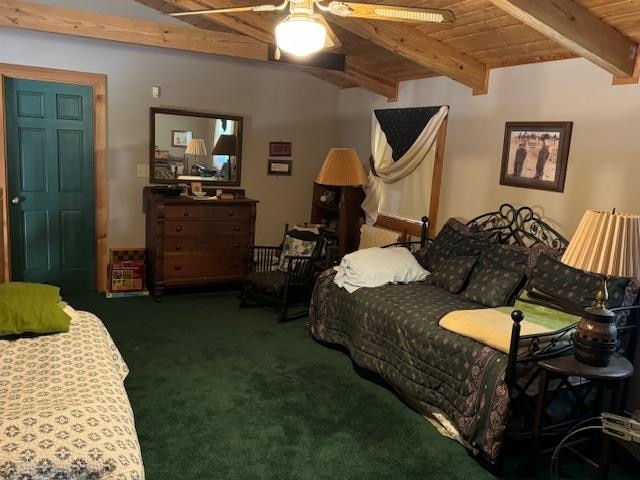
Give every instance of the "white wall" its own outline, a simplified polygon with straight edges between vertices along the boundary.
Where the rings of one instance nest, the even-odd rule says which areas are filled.
[[[467,219],[496,208],[503,202],[535,206],[548,218],[557,223],[562,233],[570,237],[586,208],[610,209],[615,207],[622,212],[640,213],[640,198],[635,192],[640,179],[638,138],[640,123],[640,85],[611,87],[611,75],[585,60],[577,59],[497,69],[490,72],[489,94],[472,97],[470,89],[445,78],[425,79],[401,83],[398,103],[390,104],[380,97],[361,89],[343,90],[339,93],[340,141],[342,145],[356,147],[362,159],[368,158],[370,151],[370,120],[373,109],[442,105],[450,105],[438,228],[451,216]],[[499,178],[504,130],[506,121],[574,121],[564,193],[551,192],[499,185]]]
[[[136,247],[144,245],[144,219],[142,209],[142,188],[149,180],[136,177],[136,165],[149,162],[149,107],[158,106],[200,110],[244,116],[242,186],[249,197],[259,200],[256,242],[273,243],[281,239],[283,224],[309,220],[313,180],[328,150],[337,137],[336,118],[337,87],[290,68],[222,57],[12,29],[0,28],[0,62],[106,74],[107,86],[109,201],[109,247]],[[172,23],[176,21],[132,1],[124,0],[99,1],[50,0],[38,2]],[[293,142],[293,175],[289,177],[267,176],[268,141],[284,140]],[[151,98],[152,85],[161,85],[161,99]]]

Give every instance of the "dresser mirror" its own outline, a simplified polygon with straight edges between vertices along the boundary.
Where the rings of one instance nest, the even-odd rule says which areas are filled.
[[[194,181],[202,182],[206,185],[216,185],[239,186],[241,177],[242,129],[242,117],[222,114],[152,107],[150,111],[150,183],[186,183]]]

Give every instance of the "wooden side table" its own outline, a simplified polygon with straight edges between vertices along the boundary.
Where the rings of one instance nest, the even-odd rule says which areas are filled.
[[[542,360],[537,363],[540,368],[539,387],[535,409],[533,431],[534,449],[535,459],[539,454],[542,426],[542,418],[545,406],[545,400],[550,380],[561,377],[568,386],[567,378],[575,376],[593,381],[598,389],[597,402],[598,415],[604,411],[603,398],[603,389],[607,388],[611,394],[607,410],[612,413],[621,413],[622,407],[625,380],[633,374],[633,366],[628,360],[619,354],[614,354],[608,366],[604,367],[591,366],[578,361],[573,355]],[[607,479],[610,457],[610,443],[611,439],[609,435],[603,434],[601,454],[599,463],[586,459],[589,464],[597,469],[597,479]]]

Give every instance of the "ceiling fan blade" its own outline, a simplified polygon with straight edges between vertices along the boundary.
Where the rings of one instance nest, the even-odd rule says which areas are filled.
[[[325,19],[320,15],[314,15],[315,18],[325,27],[327,35],[326,37],[325,44],[323,48],[326,49],[338,48],[342,46],[341,42],[329,25]]]
[[[236,7],[212,9],[208,9],[188,11],[169,13],[170,16],[177,17],[195,15],[217,13],[227,13],[250,12],[268,12],[282,10],[288,5],[288,0],[279,5],[270,5],[272,4],[254,6]]]
[[[379,4],[373,4],[333,1],[321,10],[326,10],[335,15],[343,17],[360,18],[375,20],[380,20],[415,23],[420,22],[445,23],[453,23],[455,16],[450,10],[443,9],[419,8]]]
[[[269,44],[268,47],[268,62],[296,65],[339,71],[344,71],[346,58],[344,54],[332,52],[325,52],[321,51],[305,57],[300,57],[288,54],[285,52],[280,52],[280,56],[276,60],[276,54],[277,46]]]

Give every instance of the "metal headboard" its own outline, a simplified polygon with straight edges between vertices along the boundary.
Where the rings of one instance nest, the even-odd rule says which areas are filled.
[[[517,209],[509,203],[503,203],[497,211],[485,213],[470,220],[466,224],[474,234],[481,232],[490,234],[494,233],[498,238],[499,243],[520,245],[527,247],[537,243],[541,243],[558,250],[562,250],[567,247],[568,241],[552,227],[541,219],[539,215],[530,207],[524,206]]]

